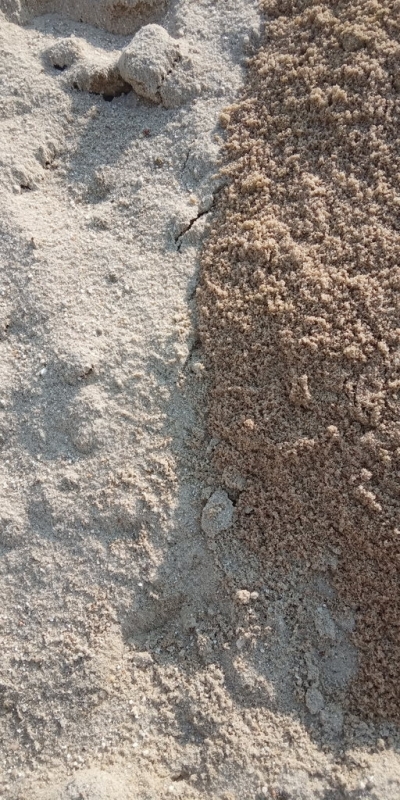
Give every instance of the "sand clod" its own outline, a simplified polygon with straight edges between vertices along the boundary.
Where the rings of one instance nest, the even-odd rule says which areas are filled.
[[[123,51],[119,60],[119,68],[122,76],[136,91],[140,95],[155,102],[160,102],[160,92],[161,86],[167,75],[180,56],[179,46],[167,32],[164,28],[158,25],[148,25],[141,29],[131,42]]]

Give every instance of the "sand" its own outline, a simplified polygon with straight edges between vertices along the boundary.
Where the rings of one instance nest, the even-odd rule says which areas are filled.
[[[360,653],[352,635],[357,616],[349,601],[340,599],[331,574],[338,555],[325,553],[307,572],[300,561],[285,572],[272,557],[267,562],[248,525],[242,537],[236,514],[263,514],[262,499],[238,468],[235,451],[221,471],[212,458],[219,450],[207,339],[201,318],[206,353],[199,340],[196,304],[200,249],[227,176],[218,175],[225,107],[238,102],[250,57],[259,46],[263,29],[257,4],[247,0],[102,3],[0,0],[1,279],[0,312],[0,600],[0,796],[10,800],[207,800],[316,800],[397,800],[400,792],[399,736],[391,719],[372,720],[350,707],[351,687],[357,673]],[[160,43],[144,61],[134,33],[148,24],[164,27],[149,38]],[[308,393],[302,370],[295,387],[301,399]],[[240,346],[232,351],[238,366],[242,358]],[[225,383],[219,374],[222,412]],[[255,512],[243,503],[253,495]]]
[[[333,582],[340,596],[355,612],[354,641],[359,649],[360,666],[351,688],[354,711],[398,721],[400,712],[400,611],[399,574],[400,556],[398,471],[399,467],[399,201],[399,29],[395,3],[270,3],[263,4],[269,21],[265,43],[252,63],[245,97],[222,116],[228,131],[226,174],[230,183],[219,205],[219,216],[205,252],[199,298],[202,340],[212,368],[211,429],[221,440],[216,457],[218,466],[236,469],[248,482],[239,499],[236,531],[268,561],[317,564],[330,551],[335,559]]]

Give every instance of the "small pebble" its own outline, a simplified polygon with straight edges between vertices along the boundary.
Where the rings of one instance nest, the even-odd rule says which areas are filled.
[[[251,593],[247,590],[243,589],[237,591],[235,596],[238,603],[242,605],[248,605],[250,602],[251,597]]]

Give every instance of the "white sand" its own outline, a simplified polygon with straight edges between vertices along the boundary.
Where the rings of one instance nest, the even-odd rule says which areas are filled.
[[[340,740],[342,708],[326,707],[325,741],[314,723],[315,692],[296,697],[300,652],[318,645],[318,629],[310,634],[310,642],[294,637],[290,591],[268,582],[260,565],[225,534],[219,540],[200,532],[201,509],[216,487],[208,462],[213,445],[206,433],[206,386],[193,313],[199,249],[218,182],[214,177],[220,144],[219,112],[236,97],[243,80],[246,56],[260,29],[254,0],[175,1],[159,20],[172,36],[182,40],[189,69],[173,88],[184,104],[171,110],[141,99],[133,92],[107,102],[103,97],[74,89],[72,83],[117,56],[130,40],[56,14],[34,18],[21,27],[18,3],[4,1],[0,18],[0,177],[1,231],[0,362],[0,599],[0,796],[14,800],[152,800],[156,798],[356,798],[399,798],[400,770],[396,755],[378,752],[396,731],[352,728],[356,742]],[[58,40],[74,35],[78,62],[59,72],[45,55]]]

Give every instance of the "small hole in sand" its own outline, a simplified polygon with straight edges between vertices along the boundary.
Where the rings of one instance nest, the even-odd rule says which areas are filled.
[[[114,99],[115,95],[111,94],[103,94],[103,99],[108,102],[110,102]]]
[[[53,64],[54,69],[58,70],[59,71],[64,71],[66,69],[66,65]]]

